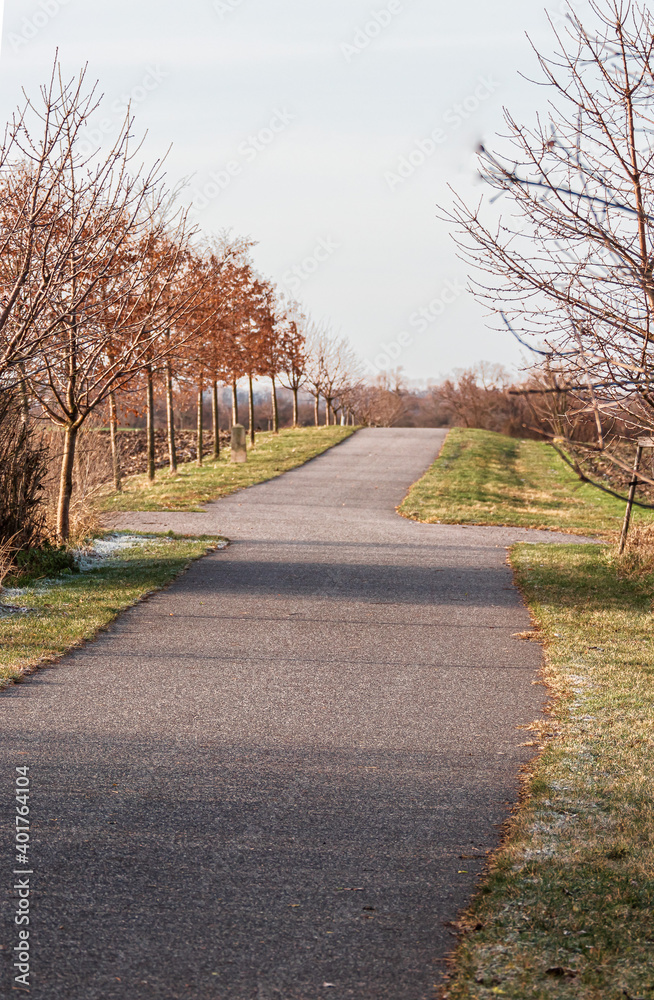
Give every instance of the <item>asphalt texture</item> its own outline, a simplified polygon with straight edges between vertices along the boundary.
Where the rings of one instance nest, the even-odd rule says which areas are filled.
[[[41,1000],[313,1000],[318,997],[405,1000],[434,999],[454,937],[448,924],[468,902],[518,792],[519,769],[530,758],[521,726],[540,714],[546,692],[537,683],[541,648],[513,636],[530,625],[506,561],[506,546],[516,539],[568,540],[550,532],[418,524],[397,516],[395,506],[433,460],[444,437],[440,430],[365,430],[298,470],[210,505],[206,514],[125,514],[123,527],[226,534],[231,547],[198,561],[176,584],[126,612],[95,641],[0,695],[2,838],[4,885],[3,996],[12,996],[15,894],[13,887],[14,767],[29,765],[32,790],[32,996]]]

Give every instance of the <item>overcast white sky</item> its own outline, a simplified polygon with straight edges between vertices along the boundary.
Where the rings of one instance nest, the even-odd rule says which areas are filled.
[[[518,76],[519,69],[536,75],[526,31],[540,47],[552,47],[543,0],[460,0],[457,4],[416,0],[162,0],[5,0],[0,71],[0,114],[4,120],[19,100],[21,86],[33,92],[49,72],[57,46],[65,71],[73,75],[85,61],[105,96],[105,110],[93,123],[97,138],[115,136],[121,108],[130,94],[139,132],[148,130],[147,152],[153,159],[173,143],[167,170],[171,182],[190,177],[186,200],[195,202],[194,217],[209,232],[228,228],[259,241],[254,256],[260,269],[301,300],[316,319],[329,318],[372,368],[402,365],[410,378],[428,379],[484,359],[519,365],[521,353],[509,336],[487,331],[482,310],[462,288],[467,279],[445,225],[436,219],[436,204],[449,202],[448,184],[476,200],[474,147],[500,130],[503,104],[518,117],[531,119],[547,95]],[[551,15],[560,16],[561,0],[544,0]],[[436,130],[437,143],[423,142]]]

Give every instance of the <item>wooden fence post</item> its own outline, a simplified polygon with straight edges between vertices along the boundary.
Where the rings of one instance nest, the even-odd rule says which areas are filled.
[[[638,481],[638,476],[637,476],[644,447],[652,447],[654,440],[648,439],[638,439],[633,471],[633,477],[629,489],[627,502],[621,535],[618,552],[619,554],[623,553],[626,543],[631,518],[632,508]]]

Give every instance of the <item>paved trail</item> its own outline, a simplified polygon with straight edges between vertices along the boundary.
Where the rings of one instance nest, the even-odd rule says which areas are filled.
[[[37,1000],[313,1000],[317,997],[404,1000],[432,998],[453,939],[444,925],[472,895],[485,851],[495,847],[527,753],[517,725],[530,721],[542,706],[543,690],[535,685],[540,648],[511,637],[530,624],[505,563],[505,546],[518,538],[557,540],[551,533],[422,525],[399,518],[393,508],[433,459],[443,439],[440,430],[367,430],[299,470],[210,506],[208,514],[125,515],[124,525],[225,533],[234,543],[199,562],[172,587],[126,613],[97,641],[0,696],[2,825],[5,903],[11,887],[9,831],[14,766],[29,763],[33,784],[34,852],[33,991]],[[10,995],[13,905],[5,905],[3,995]]]

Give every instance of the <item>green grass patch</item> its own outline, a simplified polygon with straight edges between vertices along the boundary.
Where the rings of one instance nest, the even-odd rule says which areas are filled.
[[[485,885],[461,923],[463,932],[445,995],[453,1000],[485,1000],[501,996],[515,1000],[618,1000],[654,997],[654,710],[653,575],[624,579],[612,553],[602,546],[518,546],[512,551],[512,563],[546,650],[545,678],[554,695],[550,713],[525,733],[525,741],[543,749],[526,779],[522,804],[509,824],[504,845],[494,859]]]
[[[620,529],[624,515],[625,503],[580,480],[549,445],[537,441],[516,439],[483,430],[455,428],[450,431],[438,458],[422,479],[413,486],[398,511],[406,517],[426,522],[497,525],[552,529],[573,533],[607,537]],[[634,509],[635,523],[653,522],[654,512]]]
[[[201,509],[200,505],[270,479],[303,464],[350,436],[356,428],[332,426],[281,430],[279,434],[261,433],[257,435],[255,448],[248,451],[248,462],[240,465],[231,463],[229,450],[224,450],[218,462],[205,457],[203,467],[191,462],[181,465],[176,476],[164,470],[158,470],[156,483],[150,484],[145,475],[134,476],[126,481],[122,492],[113,492],[102,497],[98,505],[103,512],[128,511],[192,511]]]
[[[119,555],[86,572],[72,573],[69,569],[51,580],[32,580],[28,585],[9,588],[2,592],[0,604],[32,609],[30,613],[0,611],[0,685],[19,678],[27,670],[37,665],[57,658],[71,648],[91,639],[123,610],[148,594],[165,586],[184,570],[195,559],[214,548],[219,539],[150,536],[146,542],[121,551]]]

